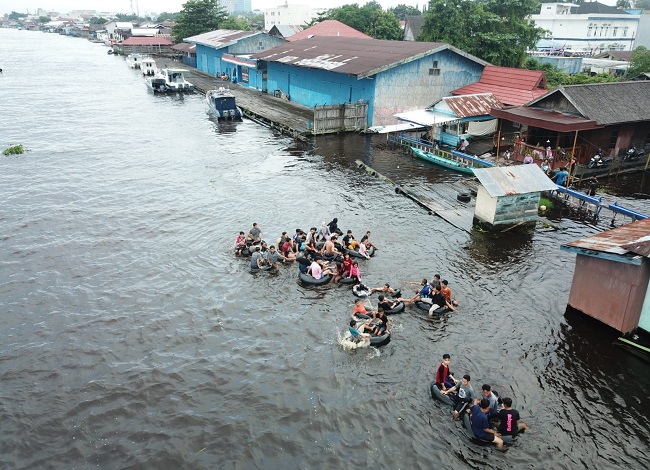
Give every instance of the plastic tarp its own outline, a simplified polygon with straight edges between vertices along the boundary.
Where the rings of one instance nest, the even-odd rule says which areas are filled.
[[[404,123],[389,125],[382,125],[369,127],[367,130],[369,132],[381,134],[387,133],[407,131],[412,130],[416,130],[425,127],[421,125],[409,122]]]
[[[467,135],[474,136],[481,136],[493,134],[497,131],[497,119],[492,119],[485,121],[470,121],[468,126]]]
[[[431,127],[437,126],[442,124],[461,120],[456,116],[442,113],[425,109],[418,110],[395,114],[394,116],[401,121],[406,121],[418,124],[422,126]]]

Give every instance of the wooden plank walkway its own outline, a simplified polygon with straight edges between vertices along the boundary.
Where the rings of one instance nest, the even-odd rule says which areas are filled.
[[[255,121],[298,139],[305,140],[312,135],[312,126],[314,115],[313,109],[261,91],[224,81],[185,64],[165,58],[155,57],[157,68],[181,68],[189,70],[190,74],[186,77],[189,82],[195,85],[196,90],[204,94],[209,90],[223,87],[228,88],[236,98],[236,102],[246,116]]]

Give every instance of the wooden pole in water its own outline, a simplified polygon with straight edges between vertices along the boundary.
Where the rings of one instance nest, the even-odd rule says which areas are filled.
[[[647,171],[650,164],[650,154],[649,152],[646,163],[644,170],[645,171]]]
[[[499,124],[499,128],[497,144],[495,166],[499,167],[499,157],[500,147],[501,135],[502,125],[502,121],[500,118]]]
[[[566,183],[566,186],[567,192],[569,187],[571,178],[571,174],[575,159],[575,151],[577,142],[578,132],[576,129],[575,133],[570,163],[569,168],[568,175]]]

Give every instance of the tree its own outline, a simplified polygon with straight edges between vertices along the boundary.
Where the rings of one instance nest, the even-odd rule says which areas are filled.
[[[239,17],[229,16],[223,20],[219,26],[220,29],[238,30],[251,31],[252,27],[246,19]]]
[[[116,18],[118,21],[127,22],[132,22],[139,19],[137,15],[135,14],[128,14],[118,13],[117,15],[116,13]]]
[[[646,47],[642,46],[637,46],[631,55],[628,69],[627,73],[627,77],[633,78],[643,73],[650,72],[650,51]]]
[[[628,0],[617,0],[616,4],[616,8],[626,10],[624,9],[629,9],[631,8],[630,1]]]
[[[176,25],[172,28],[172,32],[175,42],[182,42],[184,38],[219,29],[222,22],[226,19],[227,15],[224,8],[220,4],[218,0],[188,0],[183,7],[178,17]]]
[[[20,13],[13,11],[6,17],[10,20],[16,20],[27,17],[28,15],[25,13]]]
[[[38,21],[40,23],[47,23],[51,21],[50,17],[44,16],[39,16]]]
[[[403,35],[399,22],[394,14],[389,11],[384,11],[379,3],[373,1],[366,3],[362,8],[357,4],[350,4],[337,8],[329,10],[324,17],[320,17],[319,20],[328,19],[333,19],[341,22],[376,39],[389,39],[394,40],[401,39]]]
[[[553,89],[561,85],[571,85],[592,83],[613,82],[620,81],[620,79],[612,75],[604,73],[593,75],[582,73],[571,75],[564,73],[551,64],[546,62],[542,63],[535,59],[529,59],[524,63],[524,68],[531,70],[539,70],[545,72],[548,88]]]
[[[388,10],[394,14],[399,20],[404,20],[408,16],[420,16],[422,13],[418,8],[410,6],[404,4],[400,4],[395,7]]]
[[[428,9],[425,15],[419,40],[449,43],[469,53],[482,58],[495,65],[518,67],[524,62],[527,49],[532,49],[545,31],[529,20],[529,15],[538,11],[538,0],[484,0],[480,1],[460,0],[430,0]]]
[[[101,17],[92,17],[89,21],[90,24],[104,24],[108,22],[109,21],[105,18]]]
[[[180,12],[172,13],[164,12],[156,16],[156,22],[161,22],[169,20],[170,21],[176,21],[178,17],[180,14]]]

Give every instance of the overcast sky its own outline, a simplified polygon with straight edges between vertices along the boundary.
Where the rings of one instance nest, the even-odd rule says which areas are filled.
[[[0,14],[7,13],[14,11],[25,13],[27,9],[31,12],[41,8],[51,11],[67,12],[73,10],[88,9],[102,11],[111,11],[127,13],[131,13],[131,0],[0,0]],[[134,11],[138,3],[140,13],[151,12],[160,13],[164,11],[171,12],[180,11],[185,0],[132,0]],[[365,0],[356,1],[352,0],[289,0],[289,4],[307,4],[315,6],[323,6],[330,8],[352,3],[366,4]],[[385,8],[393,7],[399,4],[404,4],[412,6],[422,5],[426,2],[422,0],[379,0],[378,2]],[[271,8],[285,3],[285,0],[252,0],[252,9],[259,9]]]
[[[4,0],[0,0],[0,14],[16,11],[23,13],[27,11],[34,12],[38,7],[51,11],[58,11],[62,13],[74,10],[89,9],[101,11],[109,11],[127,13],[131,13],[131,1],[135,11],[137,2],[141,14],[148,12],[160,13],[164,11],[171,12],[180,11],[185,0]],[[289,0],[289,4],[308,4],[316,6],[324,6],[330,8],[352,3],[366,4],[366,0],[311,0]],[[422,7],[428,0],[377,0],[385,8],[393,7],[399,4]],[[277,6],[285,3],[284,0],[252,0],[252,9],[263,9]],[[600,0],[601,3],[614,5],[617,0]]]

